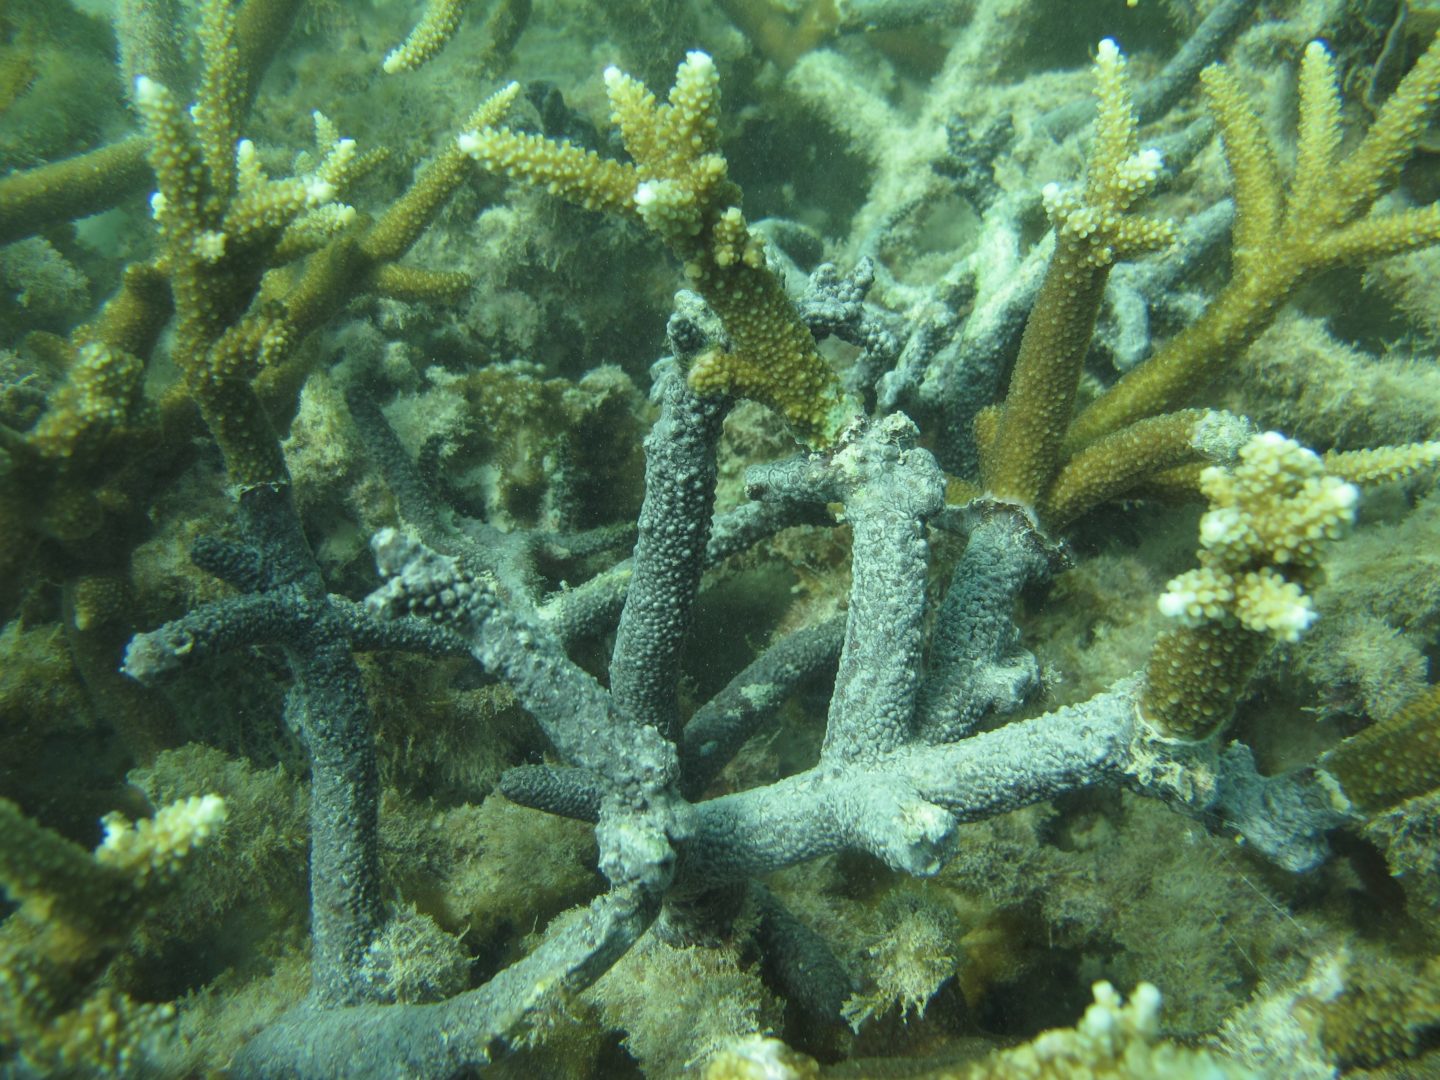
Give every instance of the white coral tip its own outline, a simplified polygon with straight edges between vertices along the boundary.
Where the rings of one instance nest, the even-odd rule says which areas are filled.
[[[1164,616],[1175,619],[1184,619],[1188,617],[1190,607],[1199,599],[1193,591],[1185,591],[1177,590],[1162,593],[1157,600],[1157,607]]]
[[[136,102],[141,105],[149,105],[159,103],[164,91],[162,84],[144,75],[138,75],[134,82],[134,91]]]

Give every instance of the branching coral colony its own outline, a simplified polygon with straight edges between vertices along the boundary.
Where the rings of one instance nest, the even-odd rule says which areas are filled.
[[[491,96],[383,214],[371,220],[335,197],[375,162],[316,113],[316,148],[291,180],[270,180],[243,129],[262,65],[298,5],[202,0],[194,106],[182,102],[133,37],[126,62],[155,192],[156,257],[127,267],[119,294],[71,336],[39,343],[65,376],[25,426],[0,426],[0,497],[14,523],[3,559],[19,567],[33,538],[71,545],[73,618],[80,629],[118,601],[115,562],[77,543],[91,536],[133,545],[137,511],[114,512],[125,499],[154,499],[114,462],[123,453],[175,476],[201,420],[220,452],[237,511],[230,537],[199,540],[192,559],[236,591],[130,641],[123,670],[147,685],[241,648],[277,645],[292,680],[283,715],[309,758],[309,991],[203,1060],[170,1005],[126,993],[133,941],[187,882],[224,869],[195,867],[197,845],[258,862],[262,840],[226,849],[225,831],[259,810],[207,792],[171,798],[157,765],[144,787],[165,808],[137,824],[112,816],[93,856],[0,800],[0,880],[17,906],[0,928],[0,1062],[24,1075],[184,1072],[222,1064],[236,1076],[450,1076],[564,1041],[566,1012],[615,965],[741,939],[790,1013],[785,1034],[818,1050],[840,1017],[864,1020],[867,980],[764,879],[809,860],[851,853],[903,876],[934,877],[963,849],[966,825],[1089,789],[1124,788],[1244,841],[1258,856],[1296,874],[1325,864],[1333,830],[1355,830],[1440,787],[1433,692],[1299,769],[1263,776],[1249,747],[1224,736],[1258,666],[1310,628],[1325,549],[1352,525],[1361,486],[1397,480],[1440,461],[1440,441],[1320,455],[1229,412],[1189,406],[1222,365],[1252,344],[1300,284],[1323,271],[1423,248],[1440,239],[1438,207],[1377,211],[1440,96],[1440,41],[1430,46],[1345,156],[1337,75],[1325,46],[1311,44],[1301,63],[1295,179],[1290,188],[1235,75],[1217,64],[1202,75],[1236,188],[1232,277],[1197,320],[1077,412],[1084,363],[1113,267],[1171,245],[1175,227],[1136,211],[1165,177],[1163,156],[1141,146],[1123,56],[1110,40],[1097,48],[1098,106],[1083,183],[1044,189],[1054,243],[1002,399],[975,417],[978,476],[947,480],[911,418],[866,407],[883,372],[914,376],[934,347],[864,298],[877,267],[818,268],[798,302],[786,293],[762,229],[746,220],[720,144],[719,75],[707,53],[688,53],[665,103],[615,67],[603,79],[628,162],[503,124],[522,93],[513,83]],[[363,604],[330,593],[292,499],[290,473],[272,417],[286,415],[308,369],[301,341],[358,295],[454,299],[461,276],[397,265],[474,166],[646,228],[680,258],[688,284],[669,326],[670,355],[653,370],[659,414],[645,442],[644,496],[636,528],[501,528],[445,504],[431,453],[417,468],[362,379],[351,379],[349,409],[399,518],[371,543],[383,582]],[[503,683],[543,731],[550,757],[506,770],[500,787],[512,802],[592,824],[606,887],[474,986],[455,939],[391,895],[374,716],[356,654],[378,650],[471,660]],[[1022,594],[1067,566],[1066,530],[1104,503],[1158,495],[1203,499],[1197,567],[1174,577],[1157,602],[1168,623],[1141,670],[1084,701],[1018,720],[1040,677],[1016,620]],[[849,529],[850,587],[844,615],[780,637],[698,709],[682,702],[684,648],[706,569],[794,524],[828,524],[835,508]],[[1257,1058],[1181,1048],[1160,1038],[1156,988],[1140,983],[1129,1002],[1104,982],[1080,1024],[949,1073],[956,1076],[1265,1075]],[[1432,997],[1321,989],[1297,989],[1316,1061],[1373,1062],[1419,1053],[1436,1016]],[[712,1053],[710,1076],[816,1075],[816,1063],[770,1039],[719,1040],[762,1033],[769,1023],[743,1011],[696,1036],[672,1065],[632,1027],[626,1044],[661,1074]],[[771,408],[809,450],[747,472],[748,504],[715,513],[721,425],[739,397]],[[796,692],[835,671],[818,758],[747,784],[725,771]],[[463,4],[431,2],[412,36],[384,62],[395,73],[426,62],[456,33]],[[634,538],[631,558],[547,597],[541,564],[585,564]],[[180,382],[156,402],[146,396],[145,369],[165,332]],[[932,590],[932,540],[948,531],[966,538],[946,587]],[[1368,1001],[1400,999],[1381,1038],[1355,1038]],[[571,655],[614,627],[603,683]],[[844,382],[817,343],[829,335],[862,351]],[[0,179],[0,208],[54,181]],[[513,47],[530,7],[504,3],[507,19],[499,51]],[[87,207],[91,176],[46,204]],[[487,385],[535,392],[528,374],[507,371]],[[935,982],[894,996],[922,1011]]]

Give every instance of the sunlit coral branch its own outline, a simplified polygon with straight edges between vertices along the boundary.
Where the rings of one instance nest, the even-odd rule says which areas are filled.
[[[463,15],[467,0],[427,0],[424,12],[405,40],[385,57],[382,66],[387,75],[416,69],[437,55],[455,34]]]
[[[285,474],[269,421],[250,386],[264,351],[285,346],[282,328],[230,322],[231,314],[258,285],[257,257],[280,239],[286,225],[304,210],[329,202],[336,186],[328,177],[332,164],[353,157],[353,142],[326,147],[327,161],[312,177],[270,182],[254,164],[254,147],[246,140],[234,141],[235,170],[212,174],[192,122],[165,87],[141,76],[136,89],[136,103],[146,123],[159,190],[152,204],[165,246],[162,266],[170,278],[177,305],[176,362],[185,374],[187,386],[224,451],[236,482],[244,486],[281,481]],[[215,186],[222,179],[231,182],[225,189]],[[234,62],[228,55],[218,62]]]
[[[1440,686],[1432,686],[1392,717],[1376,723],[1338,745],[1321,759],[1321,767],[1335,777],[1348,799],[1371,813],[1440,787]]]
[[[988,492],[1000,499],[1033,508],[1050,485],[1061,460],[1060,450],[1070,419],[1085,353],[1088,349],[1106,280],[1114,262],[1165,246],[1174,235],[1170,224],[1129,215],[1130,207],[1152,187],[1162,166],[1158,153],[1139,150],[1138,125],[1130,99],[1124,60],[1113,40],[1100,44],[1095,65],[1100,106],[1083,189],[1068,192],[1053,185],[1045,190],[1046,207],[1055,225],[1056,247],[1025,330],[996,432],[982,457],[982,481]]]
[[[1234,182],[1237,212],[1233,278],[1200,318],[1168,342],[1151,359],[1128,373],[1076,418],[1064,444],[1068,454],[1135,419],[1177,407],[1211,379],[1222,365],[1252,343],[1299,284],[1323,270],[1423,248],[1440,240],[1440,212],[1434,206],[1366,217],[1380,195],[1395,183],[1399,168],[1423,134],[1424,120],[1440,92],[1440,41],[1438,37],[1402,82],[1355,151],[1339,162],[1338,101],[1333,63],[1326,48],[1318,42],[1307,47],[1301,74],[1300,154],[1294,191],[1285,195],[1275,157],[1235,77],[1225,67],[1211,66],[1202,76],[1211,109],[1219,123]]]
[[[188,855],[222,829],[227,815],[225,801],[214,794],[182,800],[161,808],[153,817],[133,823],[117,813],[105,817],[105,838],[92,854],[36,823],[7,800],[0,800],[0,887],[20,907],[0,927],[0,1047],[14,1051],[14,1040],[20,1040],[20,1059],[37,1075],[76,1074],[93,1075],[138,1069],[145,1039],[173,1015],[173,1007],[138,1004],[124,994],[92,982],[110,952],[148,916]]]
[[[1327,473],[1357,484],[1385,483],[1402,479],[1440,463],[1440,440],[1351,451],[1332,451],[1323,456]]]
[[[1232,414],[1210,410],[1182,410],[1140,420],[1086,447],[1061,467],[1038,509],[1042,520],[1051,528],[1061,528],[1084,512],[1130,493],[1169,469],[1195,463],[1197,458],[1212,461],[1230,461],[1254,429],[1245,420]]]
[[[1234,470],[1211,467],[1201,474],[1201,487],[1211,506],[1200,522],[1200,567],[1172,579],[1159,602],[1160,610],[1180,625],[1163,633],[1152,651],[1141,709],[1147,719],[1172,738],[1197,739],[1209,735],[1226,721],[1270,641],[1296,642],[1316,617],[1306,589],[1318,574],[1320,545],[1341,535],[1353,520],[1358,489],[1328,473],[1319,457],[1276,432],[1253,437],[1241,450]]]
[[[151,175],[146,158],[146,142],[141,136],[132,136],[100,149],[29,170],[14,172],[0,179],[0,244],[9,243],[41,232],[48,224],[81,218],[111,207],[122,198],[142,191]]]
[[[137,87],[136,104],[146,122],[159,189],[153,205],[167,247],[161,265],[171,281],[179,312],[175,354],[187,387],[225,452],[236,481],[243,486],[282,480],[284,473],[263,402],[273,386],[293,388],[299,383],[288,363],[298,343],[357,292],[371,289],[427,299],[455,296],[465,284],[460,275],[408,272],[388,266],[410,247],[466,175],[468,160],[454,147],[436,157],[379,219],[354,233],[355,212],[332,198],[363,164],[352,140],[338,138],[327,118],[315,113],[318,163],[304,176],[273,180],[263,175],[253,143],[237,136],[236,87],[245,84],[242,72],[203,76],[193,120],[162,85],[143,77]],[[238,63],[233,17],[225,4],[209,3],[206,8],[207,68],[233,69]],[[519,90],[512,84],[479,107],[471,123],[497,123]],[[264,270],[310,252],[298,277],[261,279]],[[225,167],[211,166],[223,144],[231,148]]]
[[[63,160],[0,177],[0,245],[35,235],[56,224],[85,217],[113,207],[144,190],[152,176],[147,158],[147,140],[134,134],[109,145]],[[300,0],[244,0],[235,15],[235,31],[232,38],[235,66],[242,76],[237,95],[246,108],[252,99],[258,83],[279,43],[283,39],[301,5]],[[137,23],[122,16],[116,28],[126,60],[134,59],[140,66],[126,70],[132,79],[141,73],[155,77],[162,67],[167,77],[184,68],[183,57],[158,54],[151,48],[128,49],[126,35],[135,31]],[[144,57],[157,66],[156,70],[144,71]]]
[[[689,373],[691,385],[704,394],[737,394],[765,403],[787,419],[798,436],[815,446],[829,444],[860,408],[846,396],[777,278],[767,268],[763,240],[750,230],[739,207],[740,191],[728,178],[726,161],[719,152],[719,78],[710,56],[696,50],[678,67],[668,102],[661,104],[640,82],[611,67],[604,75],[613,117],[636,164],[614,162],[571,144],[486,125],[462,134],[458,145],[487,169],[531,183],[580,205],[638,219],[663,238],[683,263],[687,279],[718,315],[731,341],[730,348],[715,348],[695,359]]]

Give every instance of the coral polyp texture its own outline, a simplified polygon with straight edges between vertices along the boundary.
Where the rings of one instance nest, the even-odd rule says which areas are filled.
[[[1440,1070],[1440,691],[1430,666],[1440,644],[1440,249],[1434,131],[1440,51],[1430,4],[1220,0],[1193,5],[1009,0],[705,0],[363,4],[287,0],[57,0],[0,12],[0,1069],[5,1077],[881,1077],[1403,1077]]]

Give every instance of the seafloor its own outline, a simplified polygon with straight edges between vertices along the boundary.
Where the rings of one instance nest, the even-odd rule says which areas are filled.
[[[541,0],[0,0],[0,1076],[480,1075],[567,1077],[1440,1077],[1440,638],[1440,286],[1440,135],[1386,102],[1440,96],[1439,5],[1410,0]],[[1105,255],[1057,429],[1221,305],[1260,281],[1174,407],[1290,437],[1361,501],[1261,568],[1292,605],[1262,633],[1219,601],[1193,618],[1252,644],[1253,663],[1213,676],[1224,713],[1150,776],[1079,770],[968,806],[940,801],[946,839],[933,865],[885,855],[886,801],[855,811],[891,753],[845,725],[835,667],[912,705],[930,700],[944,634],[981,633],[941,603],[970,536],[998,519],[1027,521],[1045,558],[990,592],[993,641],[965,738],[999,740],[1008,727],[1155,679],[1170,579],[1193,568],[1207,489],[1181,458],[1070,513],[1015,493],[987,452],[1050,436],[995,433],[1023,410],[1009,379],[1066,204],[1113,146],[1095,132],[1096,52],[1108,37],[1127,58],[1141,145],[1164,153],[1134,184],[1161,234]],[[649,645],[615,628],[637,535],[706,536],[708,490],[641,511],[663,357],[714,368],[747,348],[750,312],[820,338],[822,393],[873,418],[903,412],[922,467],[943,469],[946,502],[907,517],[924,580],[886,658],[892,561],[860,565],[867,486],[840,486],[710,558]],[[673,737],[709,701],[787,635],[813,630],[832,641],[757,706],[723,768],[684,789],[663,778],[643,799],[555,734],[566,704],[450,638],[400,635],[358,604],[380,584],[369,538],[388,526],[419,533],[535,626],[513,640],[610,695],[616,723]],[[746,468],[803,451],[828,468],[849,431],[809,417],[815,394],[734,378],[714,458],[716,515],[747,506]],[[707,878],[688,809],[826,770],[858,780],[836,816],[775,825],[808,839],[804,856],[738,854]],[[1215,789],[1231,743],[1248,748],[1259,775],[1327,800],[1304,850],[1254,842],[1253,817],[1285,818],[1278,795],[1241,820]],[[671,808],[660,882],[622,883],[589,822],[628,800]],[[651,145],[612,65],[665,96],[682,61],[697,83],[718,72],[719,102],[675,100],[695,145]],[[1386,122],[1395,129],[1349,209],[1347,247],[1281,279],[1317,206],[1341,199]],[[574,944],[612,886],[642,897],[604,948]],[[695,180],[665,221],[648,210],[689,183],[698,148],[729,169],[718,193]],[[586,764],[607,802],[587,812],[567,796],[565,764]],[[794,302],[737,300],[731,270],[781,282]],[[610,202],[584,149],[646,178]],[[672,721],[624,716],[639,666]],[[359,1050],[291,1054],[305,1023]],[[476,129],[475,108],[513,79],[515,99]],[[732,203],[750,246],[715,255]],[[1254,123],[1205,104],[1235,86]],[[1398,448],[1364,476],[1345,452]],[[421,57],[383,63],[415,27]],[[566,597],[606,594],[572,624]],[[582,950],[547,969],[546,941]],[[497,128],[512,157],[474,147]]]

